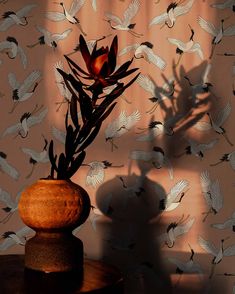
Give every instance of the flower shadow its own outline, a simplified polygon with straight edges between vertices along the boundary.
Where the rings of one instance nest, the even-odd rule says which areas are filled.
[[[173,184],[175,179],[174,174],[170,172],[170,166],[175,171],[181,164],[174,155],[181,152],[184,144],[184,138],[191,135],[190,131],[202,118],[213,105],[214,99],[206,88],[204,93],[197,93],[188,83],[187,77],[195,76],[199,80],[208,63],[204,62],[197,67],[192,69],[187,73],[182,65],[179,74],[175,72],[173,67],[173,72],[177,86],[170,99],[158,101],[160,110],[164,119],[160,124],[154,113],[149,116],[149,123],[142,138],[135,144],[135,150],[130,150],[129,159],[134,160],[138,171],[132,174],[130,166],[127,175],[117,175],[104,183],[98,188],[96,196],[96,204],[99,210],[111,220],[103,233],[102,256],[105,261],[118,267],[124,275],[125,293],[155,293],[160,290],[169,293],[178,293],[172,285],[172,273],[166,266],[163,259],[163,253],[158,242],[160,232],[167,231],[167,227],[162,216],[162,199],[166,199],[167,194],[160,180],[156,180],[156,170],[159,174],[163,165],[159,162],[153,162],[158,159],[153,155],[155,151],[159,151],[169,160],[170,165],[166,166]],[[158,134],[154,129],[157,125],[165,127],[170,119],[169,133]],[[184,293],[188,288],[181,284],[178,290]],[[166,89],[156,86],[156,91],[164,93]],[[163,75],[163,79],[167,84],[167,78]],[[151,102],[157,102],[153,98]],[[149,154],[150,160],[146,159]],[[200,97],[191,97],[195,95]],[[171,249],[172,253],[176,252]],[[196,167],[188,167],[194,169]]]

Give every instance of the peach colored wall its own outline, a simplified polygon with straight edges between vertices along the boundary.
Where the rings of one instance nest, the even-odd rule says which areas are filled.
[[[234,2],[222,0],[195,0],[192,7],[188,13],[177,18],[174,28],[162,27],[156,24],[149,27],[150,21],[156,16],[165,12],[171,1],[140,0],[140,7],[132,22],[137,23],[133,30],[144,35],[138,38],[126,31],[113,30],[106,20],[105,12],[110,12],[121,17],[132,0],[97,0],[97,9],[92,9],[92,1],[86,0],[83,6],[76,15],[79,20],[88,40],[98,39],[103,36],[112,35],[99,42],[98,46],[110,44],[113,37],[118,34],[119,52],[127,46],[148,41],[153,44],[153,53],[161,57],[167,63],[164,71],[142,58],[133,60],[132,67],[138,67],[141,74],[149,76],[161,91],[165,80],[175,76],[175,91],[173,96],[161,102],[152,115],[146,112],[154,105],[149,99],[152,95],[139,86],[137,81],[124,94],[129,103],[120,97],[117,105],[110,117],[104,122],[100,133],[93,144],[88,149],[85,163],[107,160],[114,165],[124,165],[119,168],[106,168],[104,181],[94,187],[86,185],[88,167],[82,167],[72,179],[87,189],[94,206],[108,216],[101,216],[97,210],[91,212],[91,216],[76,234],[83,240],[87,256],[108,261],[122,269],[126,276],[127,293],[156,293],[157,278],[174,273],[176,268],[167,258],[178,258],[185,262],[189,261],[190,253],[189,243],[195,252],[194,261],[200,263],[208,289],[217,293],[231,293],[235,278],[216,274],[231,273],[235,274],[234,268],[235,256],[227,256],[216,266],[213,279],[208,279],[211,269],[212,255],[206,252],[199,243],[199,236],[220,247],[221,239],[229,237],[225,242],[225,247],[235,246],[235,241],[233,227],[222,229],[213,228],[212,224],[222,223],[231,218],[235,211],[234,184],[234,175],[235,163],[225,162],[213,167],[211,164],[218,162],[223,155],[234,152],[235,138],[233,128],[235,73],[234,67],[235,55],[235,47],[234,36],[225,36],[216,47],[212,58],[210,58],[212,36],[200,27],[198,20],[199,16],[219,27],[223,18],[225,29],[232,25],[231,34],[235,35],[235,17],[231,7],[221,9],[210,6],[215,3]],[[4,201],[5,192],[9,193],[13,203],[22,188],[49,174],[50,168],[49,163],[37,163],[31,177],[26,178],[33,166],[29,162],[29,156],[22,152],[22,148],[29,148],[39,152],[43,151],[44,141],[43,136],[48,140],[53,138],[51,129],[54,126],[63,131],[66,103],[57,111],[56,102],[63,100],[55,81],[54,66],[59,60],[68,69],[63,55],[72,52],[77,45],[80,33],[79,27],[66,21],[54,22],[45,17],[45,11],[62,11],[60,6],[51,1],[17,1],[0,1],[1,15],[8,11],[16,12],[27,5],[36,4],[28,13],[28,26],[14,25],[5,30],[3,25],[4,19],[0,19],[0,110],[1,114],[0,135],[0,151],[7,155],[6,161],[20,173],[17,181],[3,171],[0,175],[0,204],[2,208],[8,206]],[[33,70],[39,70],[42,76],[37,79],[38,84],[31,98],[25,101],[19,102],[13,113],[9,113],[12,107],[12,92],[8,76],[12,72],[21,84]],[[203,171],[208,171],[212,181],[218,179],[223,202],[220,210],[215,214],[211,212],[204,223],[202,213],[209,210],[202,192],[200,176]],[[125,111],[129,115],[137,109],[142,117],[130,130],[113,141],[118,147],[112,151],[110,143],[105,141],[105,130],[110,123],[117,119],[121,111]],[[159,201],[157,189],[162,189],[166,195],[179,180],[188,180],[188,186],[180,204],[174,211],[159,213]],[[42,122],[32,127],[26,138],[22,138],[16,133],[3,135],[8,128],[18,123],[25,112],[32,112],[36,105],[43,107],[35,115],[47,108],[48,112]],[[139,128],[147,128],[151,121],[160,121],[165,123],[169,118],[181,117],[173,127],[175,132],[173,136],[161,135],[148,142],[137,141]],[[173,179],[169,177],[168,169],[164,167],[156,169],[152,163],[152,159],[147,162],[130,160],[132,150],[140,150],[150,152],[154,146],[162,147],[173,169]],[[184,224],[190,219],[195,219],[190,231],[177,239],[172,249],[158,243],[157,237],[166,232],[168,224],[187,218]],[[213,116],[225,107],[228,102],[232,110],[223,124],[231,144],[227,142],[224,136],[212,130],[202,132],[195,129],[200,121],[208,121],[207,111]],[[174,68],[173,63],[177,61],[176,47],[169,42],[167,38],[174,38],[186,43],[191,36],[190,26],[195,32],[193,40],[200,45],[203,55],[202,59],[195,53],[184,53],[178,66]],[[53,33],[61,33],[68,29],[72,30],[65,39],[58,42],[58,46],[54,49],[46,45],[37,45],[31,49],[28,45],[34,44],[42,34],[37,29],[37,25]],[[0,234],[10,231],[16,232],[24,226],[16,209],[7,219],[8,212],[0,210]],[[210,92],[198,95],[197,101],[193,104],[191,87],[184,76],[188,77],[193,84],[200,84],[207,64],[212,64],[208,80],[213,85]],[[7,55],[4,42],[8,36],[16,38],[26,55],[28,65],[24,69],[19,56],[11,60]],[[188,138],[195,140],[195,144],[207,144],[213,140],[218,139],[214,147],[205,151],[203,159],[193,155],[176,156],[184,152]],[[3,237],[0,246],[0,254],[24,253],[24,246],[15,245],[3,250],[5,241]],[[198,277],[194,277],[191,286],[198,290],[189,293],[201,293],[206,286]],[[145,189],[138,195],[131,188],[146,170],[147,174],[140,186]],[[134,50],[118,57],[118,65],[133,57]],[[71,57],[84,68],[80,53],[76,52]],[[178,2],[179,6],[185,5],[190,1],[186,0]],[[126,181],[127,189],[123,187],[120,176]],[[59,151],[63,145],[55,139]],[[71,1],[64,1],[66,7],[70,7]],[[232,56],[218,55],[231,52]],[[216,192],[212,193],[210,197],[215,198]],[[106,207],[111,207],[113,212],[108,211]],[[29,92],[35,86],[32,82]],[[147,129],[142,134],[149,134]],[[232,222],[235,226],[235,215]],[[184,282],[183,277],[179,284]],[[159,270],[161,262],[163,267]]]

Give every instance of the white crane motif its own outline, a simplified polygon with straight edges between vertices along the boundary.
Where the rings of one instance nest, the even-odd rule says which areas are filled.
[[[191,35],[189,41],[185,43],[183,41],[173,38],[167,38],[170,43],[178,47],[176,49],[176,54],[178,54],[180,55],[178,59],[178,60],[174,66],[175,67],[177,67],[179,64],[182,57],[184,53],[196,53],[201,60],[203,60],[204,57],[203,52],[199,43],[195,43],[193,39],[194,35],[194,31],[190,26],[191,31]]]
[[[185,140],[187,140],[189,145],[186,147],[184,152],[180,154],[175,156],[176,157],[180,157],[185,154],[190,155],[192,154],[193,155],[202,159],[204,156],[205,151],[212,149],[215,145],[216,144],[218,143],[218,139],[214,139],[210,141],[207,143],[200,143],[192,139],[188,138]]]
[[[1,188],[0,189],[0,202],[3,202],[6,206],[3,208],[2,208],[7,214],[0,222],[1,223],[5,223],[10,219],[14,212],[18,209],[18,205],[19,201],[23,188],[18,192],[15,199],[13,201],[11,194]]]
[[[11,177],[15,180],[19,180],[18,179],[20,175],[18,171],[17,171],[15,167],[14,167],[10,164],[8,163],[7,158],[7,154],[1,151],[0,152],[0,171],[1,171]]]
[[[135,126],[138,121],[140,120],[141,116],[140,111],[136,110],[129,115],[126,114],[126,111],[121,111],[121,112],[117,119],[116,119],[110,123],[108,125],[105,130],[105,137],[106,143],[108,140],[111,144],[111,149],[118,148],[118,146],[114,143],[114,139],[120,137],[129,131],[130,131],[131,128]]]
[[[41,163],[47,163],[49,162],[48,149],[47,151],[48,141],[44,138],[45,145],[44,146],[42,151],[40,152],[38,152],[32,149],[28,148],[21,148],[22,152],[30,156],[30,158],[29,163],[33,165],[31,170],[29,174],[25,177],[28,179],[32,174],[36,165],[36,164]]]
[[[161,86],[163,87],[157,86],[157,84],[151,78],[146,75],[141,74],[137,77],[136,81],[139,85],[141,87],[146,91],[150,93],[151,97],[148,99],[153,103],[154,103],[153,107],[147,111],[147,113],[152,114],[163,100],[168,99],[172,99],[173,96],[175,91],[175,79],[174,77],[170,77],[167,82],[166,82]]]
[[[148,132],[136,138],[137,141],[152,141],[157,137],[161,135],[165,135],[170,136],[174,135],[174,128],[176,125],[176,124],[182,116],[183,115],[177,115],[168,119],[164,122],[159,121],[155,121],[155,120],[150,122],[147,128],[137,128],[142,131],[137,133],[139,134],[144,132]]]
[[[211,227],[222,230],[227,229],[229,229],[233,231],[234,233],[235,231],[235,212],[233,212],[232,216],[223,223],[221,223],[211,224]]]
[[[180,204],[185,194],[188,190],[189,186],[189,182],[186,180],[181,180],[174,184],[174,185],[167,194],[167,195],[159,193],[161,191],[156,191],[159,196],[160,200],[159,201],[159,209],[163,211],[171,211],[177,208]]]
[[[226,0],[226,1],[221,3],[217,3],[211,4],[212,9],[213,8],[222,9],[230,8],[234,13],[235,11],[235,0]]]
[[[118,177],[122,183],[122,186],[125,192],[127,192],[128,193],[123,193],[122,197],[123,205],[123,209],[126,210],[127,208],[127,204],[130,199],[135,198],[141,197],[141,194],[146,192],[144,187],[145,179],[146,181],[146,176],[143,172],[142,174],[138,176],[134,175],[137,177],[134,184],[132,185],[127,185],[123,177],[119,176]]]
[[[138,33],[133,30],[136,24],[135,23],[131,23],[132,18],[138,13],[140,6],[140,1],[138,0],[132,0],[128,7],[125,11],[124,13],[123,20],[121,20],[118,16],[111,14],[113,13],[106,12],[105,15],[107,19],[106,21],[110,24],[111,28],[115,30],[126,31],[136,37],[140,37],[143,35]]]
[[[66,9],[64,2],[53,2],[60,5],[61,5],[63,9],[63,13],[59,12],[46,12],[46,18],[47,18],[52,21],[58,22],[59,21],[67,20],[68,22],[72,24],[76,24],[82,33],[83,34],[86,36],[86,34],[83,30],[81,26],[80,22],[76,16],[76,15],[85,3],[85,0],[73,0],[69,9]]]
[[[198,95],[206,93],[208,93],[212,94],[217,100],[218,98],[213,92],[211,89],[213,86],[210,81],[209,76],[211,71],[212,65],[211,63],[208,63],[203,73],[202,72],[201,80],[199,83],[195,84],[192,83],[190,78],[188,76],[184,76],[184,78],[188,81],[189,85],[191,88],[192,93],[191,97],[194,104],[198,102],[199,102]]]
[[[20,135],[22,138],[26,138],[28,136],[29,130],[32,127],[42,122],[46,115],[48,111],[48,108],[45,108],[38,116],[34,115],[32,115],[41,109],[41,107],[39,107],[39,109],[37,104],[35,108],[32,112],[27,112],[22,115],[20,119],[20,122],[13,125],[9,127],[2,133],[1,138],[5,138],[3,137],[16,133],[18,134],[16,136]]]
[[[4,19],[0,22],[0,31],[3,32],[7,30],[14,25],[25,26],[28,24],[27,16],[31,10],[37,6],[36,4],[30,4],[25,6],[16,12],[12,11],[7,11],[3,14],[2,18]]]
[[[203,222],[205,222],[210,213],[216,214],[222,209],[223,205],[223,196],[221,192],[220,185],[218,179],[214,181],[211,180],[210,176],[208,171],[202,171],[200,175],[200,179],[202,191],[208,206],[209,206],[209,210],[203,214],[206,216],[203,218]]]
[[[126,47],[119,52],[119,56],[121,56],[130,52],[130,51],[134,51],[134,58],[139,59],[143,58],[145,60],[149,63],[151,63],[158,67],[159,69],[164,70],[166,66],[166,62],[160,57],[153,52],[153,44],[149,42],[141,42],[143,43],[138,43],[130,45]]]
[[[231,104],[229,101],[224,108],[222,108],[214,114],[207,113],[208,117],[209,115],[210,122],[202,121],[197,122],[194,126],[197,130],[202,131],[207,131],[212,129],[213,130],[218,134],[222,135],[226,140],[229,144],[231,146],[233,146],[233,144],[229,139],[225,130],[222,126],[230,114],[232,109]]]
[[[106,38],[112,36],[112,34],[109,34],[105,35],[97,39],[94,39],[86,40],[86,44],[91,55],[93,49],[98,42],[105,39]],[[68,56],[69,56],[79,51],[80,51],[80,43],[78,43],[74,49],[73,50],[73,51],[65,55]]]
[[[235,25],[230,26],[225,29],[224,28],[224,23],[225,19],[223,19],[221,20],[221,24],[219,27],[215,27],[212,23],[204,19],[200,16],[199,15],[198,22],[199,24],[203,30],[204,30],[211,35],[212,35],[213,39],[212,40],[212,46],[211,53],[209,57],[211,59],[213,55],[215,47],[215,46],[221,42],[223,37],[226,36],[235,36]]]
[[[8,80],[12,90],[13,107],[9,113],[12,113],[15,109],[19,102],[25,101],[32,97],[39,83],[38,81],[41,77],[42,73],[38,70],[34,70],[26,77],[22,83],[18,82],[14,73],[9,73],[8,76]]]
[[[88,186],[92,186],[94,188],[103,182],[105,177],[105,169],[112,167],[113,168],[120,168],[124,166],[122,165],[114,165],[111,163],[105,160],[106,161],[93,161],[87,164],[82,164],[82,166],[89,166],[89,169],[86,178],[86,183]]]
[[[43,35],[39,37],[37,42],[33,44],[29,45],[27,45],[27,47],[32,48],[38,45],[46,45],[54,49],[58,46],[57,43],[62,40],[63,40],[68,37],[68,36],[72,31],[72,29],[68,29],[61,33],[52,33],[45,29],[37,25],[36,28],[36,29]]]
[[[60,143],[65,144],[66,136],[66,135],[65,131],[63,131],[59,129],[54,126],[52,126],[51,131],[52,134]]]
[[[154,146],[152,150],[152,151],[137,150],[131,151],[130,155],[130,159],[139,161],[144,161],[150,163],[154,168],[159,169],[160,169],[165,166],[168,170],[169,176],[172,181],[174,177],[173,170],[172,166],[169,160],[165,154],[162,148],[155,146]]]
[[[235,151],[232,151],[232,152],[224,154],[220,160],[219,162],[212,164],[209,165],[212,166],[217,166],[217,165],[222,163],[225,162],[229,162],[230,165],[233,170],[235,171]]]
[[[2,234],[2,239],[4,239],[4,240],[0,245],[0,251],[4,251],[11,247],[15,245],[19,245],[24,246],[26,242],[27,236],[35,232],[30,228],[26,226],[16,232],[12,231],[8,231]]]
[[[18,56],[19,56],[24,69],[27,67],[27,59],[26,55],[24,51],[19,45],[18,40],[17,42],[16,38],[8,36],[5,41],[0,42],[0,51],[1,53],[5,53],[10,59],[14,59]]]
[[[168,6],[166,12],[160,15],[153,18],[149,24],[149,27],[156,24],[163,24],[162,28],[165,24],[168,28],[173,28],[175,24],[178,17],[180,16],[188,13],[193,5],[194,1],[195,0],[189,0],[185,5],[181,5],[181,6],[178,4],[185,1],[179,1],[179,3],[175,2],[171,2]]]
[[[199,263],[198,263],[193,260],[194,258],[195,253],[189,244],[189,246],[191,251],[191,255],[189,259],[189,261],[185,262],[176,258],[167,258],[169,262],[173,263],[177,267],[176,269],[176,273],[178,273],[180,275],[178,280],[176,284],[178,284],[183,273],[197,273],[199,278],[202,279],[203,275],[203,271]]]
[[[192,218],[188,220],[188,217],[185,218],[185,220],[183,215],[182,218],[177,222],[173,222],[169,224],[166,230],[166,233],[164,233],[157,238],[159,243],[165,245],[169,248],[173,248],[178,237],[179,237],[187,233],[191,228],[195,220],[196,219]]]
[[[202,238],[203,237],[199,236],[198,241],[200,246],[208,253],[212,255],[213,255],[211,271],[209,276],[210,280],[212,278],[214,274],[215,266],[221,262],[224,256],[234,256],[235,254],[235,245],[228,247],[225,250],[224,247],[224,242],[229,238],[223,239],[221,240],[221,244],[219,248],[216,248],[215,245],[211,242]]]
[[[60,102],[55,103],[59,105],[57,109],[56,108],[57,113],[61,107],[64,103],[70,103],[72,95],[71,93],[65,84],[64,80],[62,76],[58,71],[57,68],[64,70],[63,64],[62,61],[59,61],[54,64],[54,72],[56,84],[60,93],[60,94],[63,98],[64,99]]]

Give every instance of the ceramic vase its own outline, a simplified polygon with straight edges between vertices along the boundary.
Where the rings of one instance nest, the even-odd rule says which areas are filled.
[[[62,180],[40,179],[35,183],[28,187],[22,192],[19,204],[19,212],[22,219],[25,224],[30,227],[36,232],[35,236],[27,241],[25,247],[25,267],[29,269],[46,272],[57,272],[82,271],[83,265],[83,245],[82,241],[73,235],[72,231],[83,223],[88,218],[91,206],[89,197],[86,191],[80,186],[69,180]]]

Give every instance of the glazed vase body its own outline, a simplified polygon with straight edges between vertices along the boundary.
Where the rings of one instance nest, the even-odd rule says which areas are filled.
[[[46,272],[65,272],[77,270],[82,270],[83,262],[83,242],[72,234],[73,229],[84,223],[89,215],[90,209],[90,200],[86,191],[78,185],[68,180],[57,180],[41,179],[27,188],[22,192],[19,204],[19,213],[24,223],[36,231],[36,235],[27,241],[25,247],[25,267],[31,269]]]

